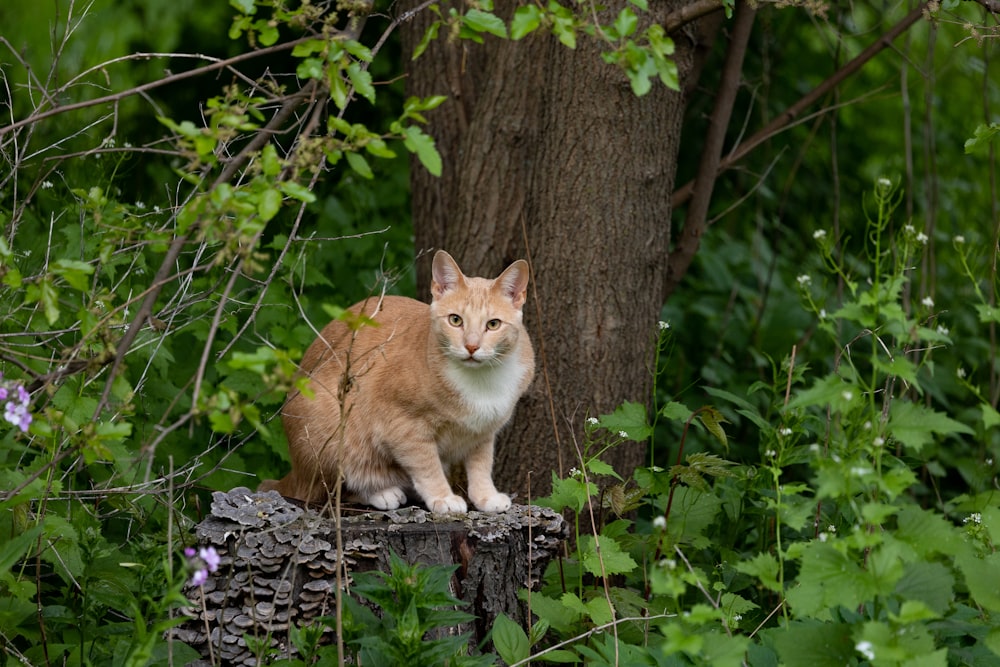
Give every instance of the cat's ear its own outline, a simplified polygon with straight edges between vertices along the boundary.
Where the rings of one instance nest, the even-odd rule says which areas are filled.
[[[513,263],[494,281],[495,289],[501,290],[502,294],[508,298],[516,308],[521,309],[526,300],[526,292],[530,274],[529,265],[525,260],[518,260]]]
[[[438,250],[434,256],[432,264],[432,294],[435,300],[464,283],[465,277],[454,259],[446,251]]]

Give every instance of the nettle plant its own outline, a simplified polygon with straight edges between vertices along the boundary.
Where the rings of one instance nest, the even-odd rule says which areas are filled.
[[[993,480],[997,466],[985,432],[1000,423],[996,411],[965,381],[977,410],[965,410],[959,420],[936,407],[951,379],[935,375],[955,348],[931,297],[914,295],[914,267],[925,252],[928,237],[909,223],[894,230],[893,217],[900,191],[888,179],[879,179],[865,204],[867,226],[858,257],[847,258],[848,241],[817,230],[814,237],[829,283],[802,273],[795,283],[834,355],[826,373],[816,371],[826,361],[793,351],[773,369],[773,381],[751,385],[744,395],[708,387],[718,406],[692,410],[675,400],[658,406],[651,421],[642,405],[626,403],[614,413],[587,420],[579,465],[566,478],[553,480],[553,494],[540,502],[575,516],[575,538],[568,555],[550,566],[540,592],[523,594],[536,620],[528,633],[501,617],[492,634],[498,653],[510,664],[533,662],[583,662],[587,664],[836,666],[993,664],[1000,659],[1000,554],[1000,495]],[[659,418],[681,426],[674,466],[639,468],[627,480],[600,460],[601,452],[626,441],[649,441]],[[949,498],[939,488],[956,449],[972,450],[982,469],[979,486]],[[749,422],[757,432],[757,459],[729,461],[725,421]],[[965,273],[976,283],[964,237],[952,242]],[[993,310],[977,285],[979,321],[989,323]],[[694,432],[708,436],[697,451],[684,455]],[[669,349],[670,329],[661,325],[659,351]]]

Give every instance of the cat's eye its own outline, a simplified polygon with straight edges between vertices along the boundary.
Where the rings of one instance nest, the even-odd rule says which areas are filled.
[[[486,322],[486,328],[491,331],[494,331],[500,328],[501,324],[501,320],[497,319],[491,319]]]
[[[462,317],[457,314],[450,314],[448,317],[448,322],[453,326],[458,327],[462,325],[463,323]]]

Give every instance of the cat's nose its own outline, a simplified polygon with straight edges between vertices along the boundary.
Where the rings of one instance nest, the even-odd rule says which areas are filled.
[[[477,350],[478,352],[479,346],[475,344],[474,344],[465,344],[464,346],[470,355],[474,355]]]

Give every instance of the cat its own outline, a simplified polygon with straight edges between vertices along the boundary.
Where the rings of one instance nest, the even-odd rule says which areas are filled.
[[[396,296],[371,297],[349,309],[372,322],[353,329],[340,319],[327,325],[305,354],[300,367],[310,380],[308,388],[315,396],[292,392],[281,412],[293,470],[279,481],[265,481],[260,488],[308,502],[325,503],[335,489],[339,469],[343,475],[345,497],[386,511],[406,503],[405,489],[413,489],[432,513],[466,513],[467,502],[453,491],[446,476],[451,464],[464,464],[470,501],[478,510],[495,513],[509,510],[511,498],[495,489],[492,474],[495,435],[510,419],[516,404],[534,377],[534,351],[521,319],[530,272],[526,261],[516,260],[495,279],[465,276],[449,253],[439,249],[432,261],[432,303]]]

